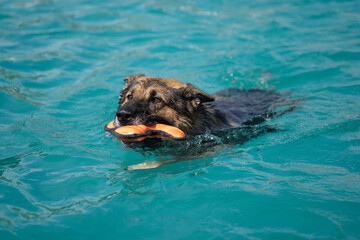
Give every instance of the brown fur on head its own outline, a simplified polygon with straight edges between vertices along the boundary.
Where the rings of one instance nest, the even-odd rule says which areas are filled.
[[[204,116],[199,116],[204,113],[204,107],[203,103],[214,101],[213,97],[196,88],[190,84],[185,84],[177,80],[152,77],[147,77],[143,75],[133,75],[124,77],[125,85],[120,94],[119,99],[119,107],[116,114],[114,122],[115,126],[134,125],[144,124],[151,125],[155,123],[162,123],[174,126],[179,128],[188,134],[193,135],[199,132],[205,132],[203,125],[199,120],[204,120]]]

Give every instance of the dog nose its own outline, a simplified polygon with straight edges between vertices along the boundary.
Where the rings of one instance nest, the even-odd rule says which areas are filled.
[[[129,119],[133,117],[133,115],[131,111],[123,109],[122,109],[118,111],[117,111],[116,115],[120,120],[120,121],[124,122],[129,120]]]

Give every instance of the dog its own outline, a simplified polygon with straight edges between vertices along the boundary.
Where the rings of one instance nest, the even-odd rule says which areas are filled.
[[[139,74],[137,75],[131,75],[124,78],[125,84],[119,96],[119,105],[114,120],[114,125],[117,127],[128,125],[137,125],[141,124],[148,125],[159,123],[175,126],[185,132],[189,137],[219,130],[251,125],[257,124],[275,115],[272,110],[284,102],[284,96],[274,91],[256,89],[248,90],[234,89],[234,88],[222,90],[212,95],[208,94],[188,83],[183,83],[175,79],[170,79],[151,77]]]
[[[261,89],[254,89],[246,90],[231,88],[222,90],[210,95],[188,83],[183,83],[175,79],[169,79],[152,77],[139,74],[124,77],[125,84],[119,95],[119,105],[113,121],[115,127],[144,124],[149,125],[160,123],[177,127],[186,133],[190,137],[201,135],[182,145],[177,145],[174,150],[168,147],[169,142],[153,138],[138,142],[123,142],[125,146],[129,147],[145,155],[150,152],[152,154],[169,156],[169,159],[145,162],[128,166],[124,170],[135,170],[157,168],[166,164],[195,159],[204,155],[215,154],[225,145],[241,144],[255,137],[276,129],[270,126],[261,124],[267,120],[280,116],[295,109],[297,103],[302,99],[291,99],[286,95],[271,90]],[[213,137],[207,138],[205,133],[209,133]],[[217,139],[221,139],[219,143]]]

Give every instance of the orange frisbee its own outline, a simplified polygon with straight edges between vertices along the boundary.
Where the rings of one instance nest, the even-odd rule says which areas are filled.
[[[176,127],[164,124],[155,124],[150,126],[140,125],[133,125],[123,126],[116,128],[112,121],[105,125],[104,129],[112,134],[119,139],[123,141],[129,141],[133,142],[138,141],[142,141],[148,138],[161,138],[174,141],[178,141],[185,140],[187,137],[183,131]]]

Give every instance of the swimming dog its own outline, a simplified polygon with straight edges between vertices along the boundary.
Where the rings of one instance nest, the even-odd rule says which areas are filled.
[[[119,96],[119,105],[114,120],[114,125],[117,127],[128,125],[137,125],[141,124],[148,125],[159,123],[175,126],[183,131],[189,136],[193,136],[222,129],[233,128],[260,123],[274,114],[273,110],[284,98],[280,93],[269,90],[251,89],[253,90],[229,89],[222,90],[212,95],[208,94],[188,83],[183,83],[175,79],[169,79],[153,77],[148,77],[140,74],[124,77],[125,84]]]

